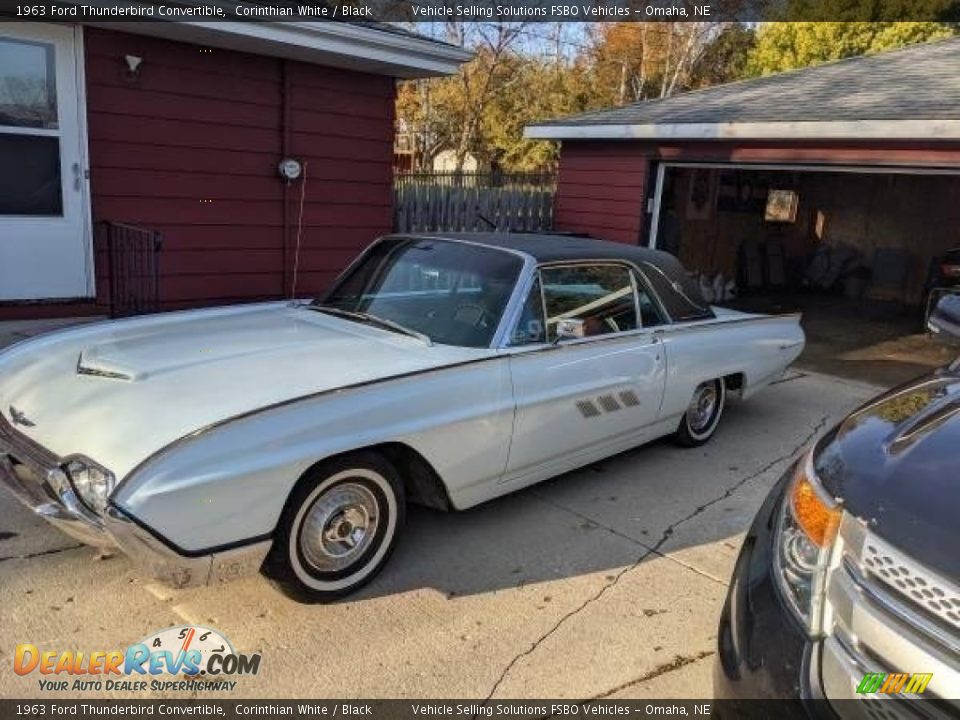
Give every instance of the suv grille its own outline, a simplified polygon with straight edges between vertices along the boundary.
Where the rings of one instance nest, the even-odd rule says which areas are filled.
[[[959,592],[957,584],[925,566],[871,531],[865,522],[845,512],[826,585],[825,636],[821,642],[820,681],[824,696],[830,701],[856,700],[861,713],[879,720],[891,712],[899,716],[936,714],[943,699],[960,697],[960,625],[957,621]],[[864,694],[858,689],[867,673],[930,675],[921,695],[903,691],[891,695],[883,693]],[[923,697],[924,702],[896,703],[896,699]]]
[[[924,567],[876,536],[870,536],[864,544],[861,559],[866,570],[903,596],[960,631],[960,591],[957,586]]]

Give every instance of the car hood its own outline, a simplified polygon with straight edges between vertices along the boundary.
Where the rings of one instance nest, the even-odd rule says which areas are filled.
[[[21,342],[0,355],[0,411],[9,422],[18,414],[16,429],[60,456],[82,453],[122,477],[149,455],[181,437],[216,422],[302,396],[484,357],[493,350],[429,345],[415,338],[319,313],[294,304],[272,303],[219,309],[173,313],[94,324]]]
[[[956,552],[960,537],[960,398],[960,378],[953,372],[943,370],[895,389],[866,404],[845,419],[820,442],[814,465],[823,485],[832,495],[841,498],[849,512],[868,521],[872,530],[922,563],[951,577],[960,577],[960,556]]]

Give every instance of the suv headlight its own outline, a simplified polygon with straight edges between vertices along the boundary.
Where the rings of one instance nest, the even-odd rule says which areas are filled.
[[[783,502],[775,536],[774,567],[779,586],[788,605],[811,636],[820,635],[822,628],[822,611],[826,574],[842,514],[840,503],[827,495],[816,476],[813,466],[812,448],[797,466]]]
[[[79,498],[87,507],[96,513],[102,515],[105,510],[109,496],[115,486],[115,479],[113,474],[86,458],[77,457],[66,462],[63,468]]]

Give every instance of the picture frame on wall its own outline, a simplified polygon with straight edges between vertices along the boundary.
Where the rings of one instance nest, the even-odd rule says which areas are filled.
[[[792,190],[778,189],[771,188],[768,193],[764,218],[766,222],[787,223],[795,223],[796,219],[799,201],[798,193]]]

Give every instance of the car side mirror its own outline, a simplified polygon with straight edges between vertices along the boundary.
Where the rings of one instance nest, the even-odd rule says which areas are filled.
[[[554,343],[564,340],[577,339],[585,337],[585,324],[583,320],[565,318],[558,320],[556,328],[556,334]]]
[[[954,344],[960,344],[960,295],[950,293],[940,299],[928,317],[927,326],[935,338],[943,342]]]

